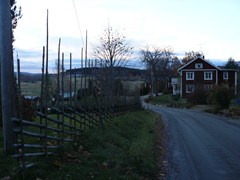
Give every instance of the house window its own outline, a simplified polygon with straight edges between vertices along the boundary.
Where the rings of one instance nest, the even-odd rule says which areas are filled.
[[[204,80],[212,80],[213,79],[212,74],[212,72],[204,72]]]
[[[228,80],[228,72],[223,72],[223,80]]]
[[[203,68],[203,64],[201,63],[196,63],[195,66],[196,69],[200,69]]]
[[[186,72],[186,80],[194,80],[194,72]]]
[[[204,85],[204,90],[207,91],[211,90],[213,86],[211,85]]]
[[[187,84],[186,87],[186,93],[193,93],[194,91],[194,85],[190,84]]]

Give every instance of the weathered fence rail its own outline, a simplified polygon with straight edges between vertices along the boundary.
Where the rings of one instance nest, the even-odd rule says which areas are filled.
[[[56,85],[53,93],[50,84],[51,79],[48,69],[48,12],[47,15],[47,27],[46,48],[43,46],[42,61],[42,75],[41,80],[40,103],[34,106],[35,117],[27,118],[25,113],[32,111],[32,107],[25,108],[23,95],[21,89],[21,83],[20,62],[18,58],[17,77],[17,92],[15,95],[13,66],[12,49],[11,23],[8,6],[10,7],[9,2],[3,1],[3,6],[0,6],[2,17],[0,21],[0,37],[2,41],[0,46],[1,50],[1,66],[2,100],[4,125],[3,129],[4,139],[4,149],[9,152],[13,149],[12,156],[18,159],[21,168],[27,168],[37,163],[36,157],[42,156],[46,156],[58,153],[67,142],[74,142],[80,136],[82,132],[94,126],[102,126],[107,122],[111,121],[115,115],[127,110],[132,110],[140,107],[139,98],[137,95],[133,97],[123,93],[123,89],[115,91],[113,86],[115,78],[114,73],[110,74],[104,73],[100,74],[95,72],[93,67],[102,68],[98,66],[96,61],[88,60],[87,55],[87,41],[85,49],[86,55],[84,60],[82,48],[82,56],[79,65],[82,73],[77,75],[72,69],[72,54],[70,54],[70,73],[68,74],[64,71],[65,59],[65,55],[60,52],[61,39],[59,39],[58,50]],[[113,72],[113,68],[111,70],[107,72]],[[66,98],[65,93],[69,94]],[[104,67],[103,72],[107,69]],[[52,100],[54,97],[54,103]]]
[[[15,152],[12,156],[18,159],[22,168],[27,168],[36,164],[36,157],[41,156],[47,156],[59,152],[67,142],[74,142],[81,134],[84,131],[95,126],[102,126],[107,122],[111,121],[114,116],[126,111],[138,109],[141,107],[138,92],[133,97],[132,95],[124,94],[117,95],[111,92],[102,92],[99,90],[96,94],[96,89],[100,89],[97,84],[106,83],[99,80],[99,79],[94,72],[87,75],[83,73],[78,80],[81,83],[77,83],[77,78],[76,69],[74,74],[71,73],[72,69],[70,64],[70,76],[66,76],[64,72],[60,72],[60,67],[64,68],[64,61],[56,66],[58,67],[57,80],[55,94],[50,94],[49,80],[48,73],[42,72],[42,80],[40,100],[40,105],[33,105],[36,109],[36,117],[32,119],[24,119],[21,89],[21,82],[20,63],[18,59],[18,96],[18,116],[13,118],[14,127],[13,131],[16,135],[16,139],[13,145]],[[84,62],[82,59],[80,66],[82,68],[87,68],[87,65],[92,64],[89,60]],[[43,57],[42,69],[44,69],[44,63],[47,67],[47,60],[45,63],[45,58]],[[106,80],[112,80],[115,78],[111,77],[112,78],[103,78]],[[50,100],[55,97],[54,103]],[[67,97],[63,96],[68,93]],[[107,90],[106,86],[103,90]],[[45,72],[48,72],[47,68]],[[70,83],[65,82],[70,81]]]

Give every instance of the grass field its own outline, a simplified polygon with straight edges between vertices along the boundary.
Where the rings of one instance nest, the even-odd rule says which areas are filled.
[[[36,81],[38,82],[22,82],[21,85],[22,95],[31,96],[40,96],[41,88],[41,81]],[[122,82],[124,86],[125,87],[131,91],[135,90],[136,88],[140,88],[141,86],[144,82],[142,81],[122,81]],[[76,85],[77,89],[81,89],[81,85],[83,89],[88,86],[88,77],[86,81],[86,87],[85,85],[85,80],[83,77],[82,79],[78,77],[76,80],[77,81]],[[52,88],[56,87],[56,79],[53,79],[51,80],[52,84]],[[74,88],[74,78],[72,78],[72,88]],[[65,85],[65,86],[69,85],[69,80],[66,80]],[[67,89],[69,89],[68,87]]]
[[[40,96],[41,88],[41,83],[42,82],[38,81],[34,83],[28,82],[29,83],[25,82],[22,82],[21,85],[22,95],[31,96]]]
[[[158,116],[150,111],[136,111],[138,112],[127,113],[116,117],[113,121],[101,128],[94,128],[84,132],[78,141],[65,147],[62,153],[56,156],[51,156],[46,159],[42,158],[38,159],[39,164],[21,173],[17,170],[16,162],[4,154],[1,148],[0,155],[0,178],[9,176],[15,179],[74,179],[116,179],[155,179],[157,171],[156,158],[156,139],[157,137],[154,130]]]

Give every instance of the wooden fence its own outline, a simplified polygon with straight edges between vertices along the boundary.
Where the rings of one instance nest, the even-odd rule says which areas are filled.
[[[102,84],[108,84],[113,85],[113,83],[107,83],[103,81],[111,81],[115,78],[109,75],[105,78],[100,77],[94,71],[94,66],[97,67],[97,63],[90,60],[80,61],[80,72],[86,72],[81,74],[77,74],[77,70],[72,71],[72,56],[70,53],[70,70],[67,76],[64,70],[64,54],[62,54],[62,63],[60,63],[60,56],[58,56],[57,71],[57,76],[51,77],[48,73],[48,59],[45,60],[45,48],[43,48],[42,73],[41,96],[40,94],[39,102],[30,102],[35,104],[34,105],[36,117],[31,119],[25,119],[23,100],[25,101],[21,93],[21,82],[20,63],[18,59],[18,79],[17,83],[18,94],[17,92],[18,103],[16,117],[12,118],[14,125],[14,129],[13,130],[16,135],[16,139],[13,145],[15,152],[12,156],[18,159],[21,167],[26,168],[33,166],[37,162],[35,157],[42,156],[46,157],[60,151],[66,142],[74,142],[81,134],[81,132],[95,126],[102,126],[107,122],[112,120],[114,116],[122,112],[141,108],[140,103],[139,93],[129,93],[122,85],[116,92],[116,88],[112,87],[102,87]],[[57,81],[53,92],[50,86],[52,80]],[[92,69],[91,73],[86,73],[87,68]],[[112,90],[108,92],[106,89]]]

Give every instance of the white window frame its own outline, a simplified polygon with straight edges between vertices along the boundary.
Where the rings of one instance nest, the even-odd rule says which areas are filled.
[[[192,84],[186,84],[186,93],[189,93],[187,94],[192,93],[194,92],[194,85]]]
[[[213,85],[204,85],[204,90],[207,91],[211,90],[213,87]]]
[[[224,71],[223,74],[223,80],[228,80],[229,74],[227,71]]]
[[[186,80],[194,80],[194,72],[186,72]]]
[[[203,68],[203,64],[201,63],[196,63],[195,65],[195,69],[202,69]]]
[[[204,72],[204,80],[213,80],[213,72],[209,72],[208,70],[208,72]]]

